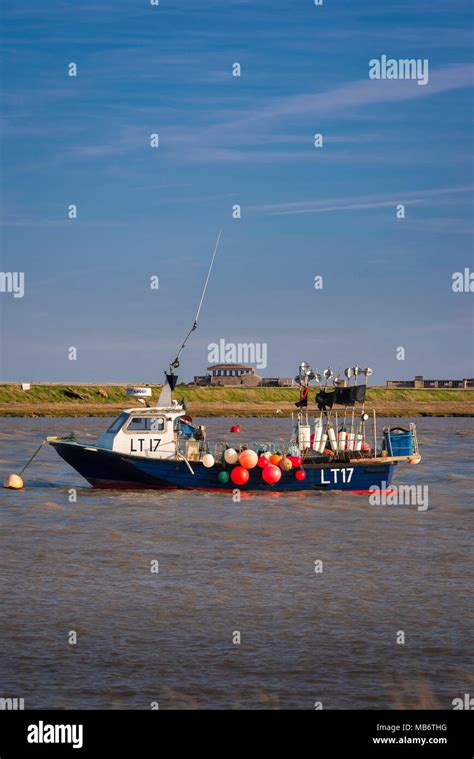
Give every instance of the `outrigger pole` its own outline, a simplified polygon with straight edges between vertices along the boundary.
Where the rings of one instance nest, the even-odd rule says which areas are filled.
[[[177,377],[174,374],[173,369],[177,369],[180,364],[179,358],[191,334],[197,327],[198,320],[205,296],[208,284],[220,241],[222,230],[220,228],[213,253],[201,296],[193,324],[180,347],[174,360],[169,365],[169,375],[165,372],[167,381],[172,391],[173,391],[176,384]]]

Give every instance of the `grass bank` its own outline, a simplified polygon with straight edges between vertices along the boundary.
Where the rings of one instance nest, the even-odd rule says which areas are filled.
[[[140,405],[125,396],[126,385],[90,385],[70,384],[32,385],[30,390],[24,392],[18,384],[0,384],[0,416],[114,416],[121,408]],[[189,411],[197,416],[273,416],[278,409],[285,415],[290,414],[298,397],[298,388],[245,388],[193,387],[178,385],[174,394],[176,398],[185,398]],[[442,389],[400,389],[368,388],[366,404],[383,416],[474,416],[474,390]],[[154,385],[152,389],[152,400],[156,402],[161,387]]]

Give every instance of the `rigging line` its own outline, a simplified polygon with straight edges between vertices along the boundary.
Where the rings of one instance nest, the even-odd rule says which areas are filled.
[[[222,232],[222,227],[219,231],[216,243],[211,261],[205,282],[203,290],[197,311],[193,325],[186,336],[177,354],[175,360],[169,365],[176,368],[179,357],[190,335],[197,327],[197,323],[206,292],[210,276],[219,244]]]
[[[197,324],[198,319],[205,295],[214,261],[216,255],[220,240],[222,232],[222,227],[219,232],[215,247],[211,261],[207,276],[201,298],[196,315],[194,324]]]

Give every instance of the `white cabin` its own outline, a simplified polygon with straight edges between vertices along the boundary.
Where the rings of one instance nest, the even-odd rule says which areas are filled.
[[[204,427],[194,427],[190,418],[186,413],[184,407],[174,400],[171,406],[148,408],[134,408],[123,410],[105,432],[101,434],[96,443],[96,447],[133,456],[161,459],[176,459],[179,450],[183,450],[184,455],[192,461],[199,457],[199,441],[204,439]]]

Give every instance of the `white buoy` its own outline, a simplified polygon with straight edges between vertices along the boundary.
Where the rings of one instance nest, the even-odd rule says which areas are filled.
[[[313,450],[318,451],[320,446],[321,441],[323,432],[322,420],[318,419],[315,423],[315,428],[313,442]]]
[[[238,455],[234,448],[229,448],[225,450],[224,454],[224,458],[227,464],[234,464],[236,463],[238,459]]]
[[[311,430],[310,425],[299,425],[298,439],[298,443],[300,450],[303,450],[310,447],[311,443],[310,442],[310,438]]]
[[[321,441],[318,450],[319,453],[323,453],[326,447],[328,436],[325,432],[321,437]]]
[[[346,448],[346,441],[347,435],[346,431],[342,430],[338,433],[338,450],[343,452]]]
[[[337,451],[337,444],[336,435],[333,427],[329,427],[328,431],[328,435],[330,446],[333,451]]]
[[[215,463],[215,460],[213,455],[208,453],[203,456],[202,461],[204,467],[209,468],[213,467]]]
[[[15,489],[23,489],[23,482],[22,478],[18,475],[14,474],[10,474],[5,480],[3,484],[4,488]]]

